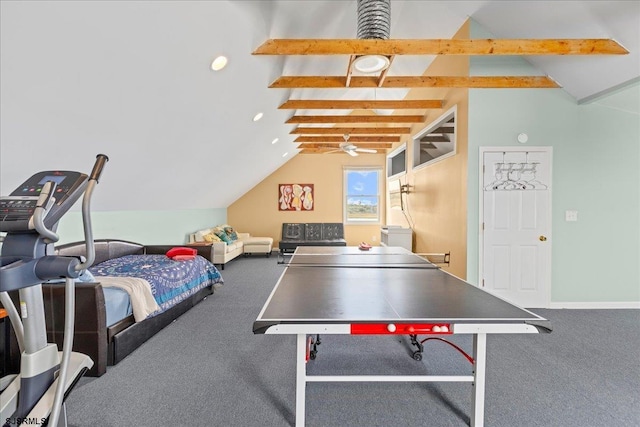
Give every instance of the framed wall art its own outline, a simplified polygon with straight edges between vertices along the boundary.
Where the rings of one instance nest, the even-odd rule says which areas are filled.
[[[310,211],[314,210],[315,201],[314,198],[314,184],[278,184],[278,207],[280,211]]]

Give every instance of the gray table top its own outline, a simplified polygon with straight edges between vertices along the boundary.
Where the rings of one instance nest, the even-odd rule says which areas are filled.
[[[512,304],[437,268],[424,259],[423,269],[416,264],[403,265],[402,261],[412,257],[421,258],[411,254],[380,254],[360,255],[347,251],[347,254],[330,256],[323,254],[312,255],[308,253],[294,255],[264,306],[253,328],[265,323],[340,323],[397,322],[506,323],[545,320],[536,314]],[[356,262],[352,259],[357,257],[364,266],[353,268],[349,263]],[[386,265],[377,265],[381,256],[390,262]],[[301,264],[295,264],[297,256]],[[317,266],[312,259],[319,260]]]
[[[404,267],[407,268],[439,268],[425,259],[411,253],[401,254],[394,254],[368,253],[362,254],[350,253],[339,255],[319,254],[295,254],[287,264],[291,267],[301,267],[305,266],[314,267],[350,267],[367,268],[371,267],[390,268]]]
[[[412,252],[403,247],[383,246],[373,246],[368,250],[362,250],[355,246],[300,246],[296,248],[295,255],[333,255],[356,254],[363,255],[398,254],[413,254]]]

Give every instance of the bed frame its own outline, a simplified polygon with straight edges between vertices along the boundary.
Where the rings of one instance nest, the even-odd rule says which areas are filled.
[[[85,375],[92,376],[100,376],[106,372],[107,366],[115,365],[154,335],[213,292],[213,287],[207,287],[180,303],[157,316],[135,323],[132,315],[107,328],[104,296],[100,282],[76,282],[76,294],[75,330],[73,350],[89,355],[94,362],[94,367]],[[64,286],[56,285],[43,285],[48,340],[62,346],[64,322]],[[136,254],[164,254],[174,246],[160,245],[146,246],[129,241],[104,239],[95,241],[96,257],[94,265],[109,259]],[[78,256],[85,254],[85,242],[76,242],[58,246],[55,251],[57,255]],[[198,254],[211,260],[211,246],[196,247]]]

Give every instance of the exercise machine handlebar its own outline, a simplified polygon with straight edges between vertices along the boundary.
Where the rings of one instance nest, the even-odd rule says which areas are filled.
[[[94,180],[98,183],[104,166],[109,159],[107,155],[101,154],[97,154],[97,159],[95,163],[91,173],[89,177],[90,180]]]
[[[86,260],[75,266],[75,271],[80,271],[84,270],[92,265],[95,259],[95,250],[92,229],[90,209],[90,202],[95,186],[98,182],[104,166],[108,160],[107,156],[99,153],[90,176],[88,184],[83,196],[82,209],[83,224],[86,248]],[[60,371],[51,413],[49,420],[51,426],[57,426],[62,409],[65,388],[64,381],[67,375],[68,367],[73,345],[74,323],[74,310],[67,309],[65,312],[65,320],[63,344],[63,348],[60,366]],[[65,281],[65,307],[75,307],[75,281],[68,276]]]
[[[93,168],[89,178],[89,182],[84,194],[82,206],[82,211],[84,234],[86,246],[86,260],[78,265],[76,267],[76,271],[81,271],[90,267],[95,260],[95,249],[92,229],[90,204],[93,191],[99,180],[104,166],[109,159],[105,154],[98,154]]]
[[[43,186],[34,210],[33,219],[33,224],[36,231],[47,240],[53,243],[59,241],[59,236],[52,230],[48,229],[44,223],[44,218],[55,201],[54,193],[57,185],[54,181],[47,181]]]

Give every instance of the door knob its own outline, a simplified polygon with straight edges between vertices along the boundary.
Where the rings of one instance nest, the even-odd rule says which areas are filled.
[[[539,240],[544,242],[545,241],[547,240],[547,237],[543,235],[540,235],[539,238]]]

